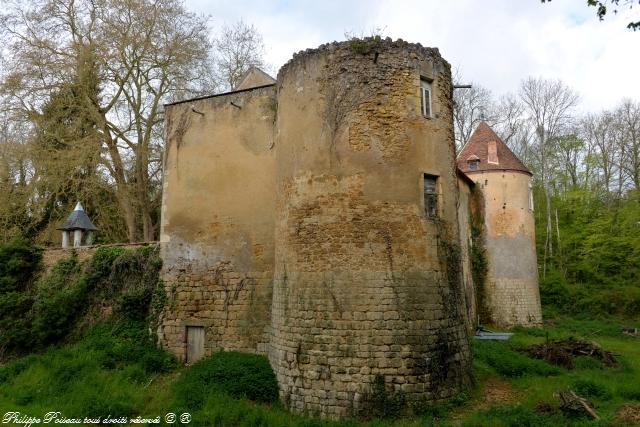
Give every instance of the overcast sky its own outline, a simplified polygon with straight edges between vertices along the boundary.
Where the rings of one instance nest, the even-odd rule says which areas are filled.
[[[583,111],[595,111],[613,107],[625,96],[640,102],[640,31],[626,30],[626,24],[633,19],[640,20],[638,6],[633,10],[622,8],[616,16],[611,10],[603,23],[598,21],[594,8],[586,7],[586,0],[557,0],[544,4],[537,0],[394,0],[304,0],[243,1],[237,0],[185,0],[189,9],[212,16],[212,29],[243,19],[247,23],[254,24],[263,35],[269,62],[275,71],[296,52],[328,42],[345,39],[345,33],[366,34],[379,27],[383,35],[438,48],[445,59],[462,72],[465,80],[487,87],[496,95],[516,91],[521,80],[529,75],[562,80],[580,93]]]

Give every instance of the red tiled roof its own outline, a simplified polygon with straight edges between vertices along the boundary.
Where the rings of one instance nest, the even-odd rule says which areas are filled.
[[[477,172],[492,170],[506,170],[523,172],[532,175],[526,167],[506,145],[485,122],[481,122],[475,130],[467,142],[458,156],[457,161],[458,168],[466,174]],[[495,141],[497,156],[497,162],[488,163],[489,151],[489,143]],[[473,160],[476,155],[480,162],[476,170],[471,170],[467,160]]]

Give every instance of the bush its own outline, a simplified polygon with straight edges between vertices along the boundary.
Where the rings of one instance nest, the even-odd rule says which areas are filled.
[[[466,420],[462,425],[472,427],[561,427],[565,427],[571,425],[566,418],[559,416],[551,416],[539,414],[530,409],[520,406],[515,407],[495,407],[488,410],[476,413]]]
[[[366,395],[367,409],[367,414],[362,414],[364,415],[382,418],[395,418],[401,415],[406,403],[405,395],[402,393],[387,391],[384,376],[379,374],[374,377],[371,389],[371,391],[367,397]]]
[[[54,343],[65,337],[73,328],[80,314],[86,310],[87,300],[86,283],[81,266],[74,251],[71,257],[62,259],[55,264],[51,273],[39,281],[36,288],[35,301],[33,307],[33,334],[39,345],[44,346]]]
[[[489,341],[472,340],[472,347],[473,357],[489,365],[501,375],[508,378],[535,375],[547,376],[554,375],[561,373],[560,369],[543,361],[530,358],[520,353],[510,349],[505,343]]]
[[[42,249],[31,244],[23,240],[14,240],[6,244],[0,245],[0,294],[15,291],[25,291],[35,275],[38,271],[42,257]]]
[[[611,392],[603,385],[592,380],[588,379],[577,379],[573,384],[573,388],[575,392],[579,395],[589,397],[598,398],[602,400],[607,400],[611,399]]]
[[[185,408],[200,409],[210,393],[221,392],[236,398],[245,398],[256,402],[271,403],[278,400],[278,385],[274,374],[266,358],[262,356],[237,352],[218,352],[212,356],[197,363],[187,370],[173,385],[178,406],[183,404]]]
[[[15,240],[9,243],[0,245],[0,358],[9,354],[23,353],[29,350],[33,344],[31,330],[32,324],[31,309],[34,301],[30,292],[30,288],[35,276],[39,269],[42,257],[42,250],[22,240]]]

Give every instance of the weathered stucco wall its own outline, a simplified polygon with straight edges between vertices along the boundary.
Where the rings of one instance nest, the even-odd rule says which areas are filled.
[[[477,324],[476,295],[476,290],[472,275],[470,251],[471,251],[471,213],[470,209],[471,205],[471,184],[464,179],[458,178],[459,199],[458,204],[458,213],[461,262],[461,278],[463,283],[467,328],[468,332],[473,332]]]
[[[483,193],[485,204],[485,241],[488,264],[488,272],[484,292],[486,311],[491,317],[489,321],[500,326],[527,325],[539,325],[542,319],[538,284],[537,263],[535,248],[535,229],[533,212],[529,207],[529,186],[531,178],[527,173],[508,171],[488,171],[468,174],[476,183]]]
[[[300,54],[282,68],[278,76],[276,248],[270,358],[280,385],[282,399],[292,410],[336,418],[367,409],[367,394],[376,375],[383,376],[389,392],[403,392],[410,402],[444,398],[456,393],[469,378],[469,357],[464,318],[465,312],[459,257],[451,256],[458,244],[457,202],[458,192],[454,161],[450,67],[435,50],[400,42],[383,41],[355,48],[350,42],[329,44]],[[424,213],[423,173],[438,176],[438,219],[428,219]],[[420,76],[433,80],[433,118],[423,118],[420,108]]]
[[[161,233],[163,275],[169,300],[164,316],[161,337],[162,344],[184,360],[186,353],[185,326],[203,326],[205,330],[205,355],[221,349],[266,352],[270,319],[271,285],[274,264],[275,162],[273,125],[275,117],[275,88],[271,86],[167,106],[166,144]]]

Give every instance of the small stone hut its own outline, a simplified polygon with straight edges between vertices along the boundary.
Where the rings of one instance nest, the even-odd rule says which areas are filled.
[[[75,208],[60,227],[57,229],[62,231],[62,247],[67,249],[70,245],[70,238],[72,232],[73,234],[73,248],[78,247],[85,245],[91,245],[93,242],[93,232],[97,230],[84,210],[80,202],[77,202]]]

